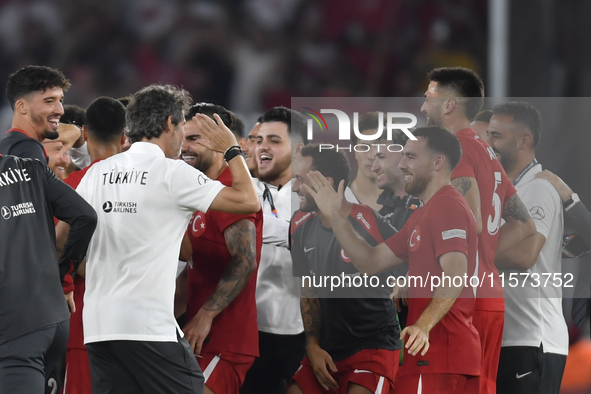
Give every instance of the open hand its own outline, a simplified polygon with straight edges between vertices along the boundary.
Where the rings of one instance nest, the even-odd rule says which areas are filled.
[[[408,349],[408,353],[414,356],[422,349],[421,356],[424,356],[427,352],[430,346],[429,341],[429,333],[421,327],[416,325],[412,325],[404,328],[400,336],[403,341],[408,334],[408,339],[405,343],[405,348]]]
[[[75,313],[76,311],[76,309],[74,299],[74,295],[73,291],[64,295],[70,310],[70,313]]]
[[[198,143],[214,151],[224,153],[228,148],[237,144],[236,138],[229,128],[227,128],[218,114],[214,114],[215,122],[207,116],[202,114],[197,114],[193,118],[198,124],[203,135],[202,139],[197,140]]]
[[[339,216],[345,216],[341,209],[344,198],[344,181],[341,181],[338,186],[338,190],[336,193],[330,181],[318,171],[309,171],[307,176],[311,183],[311,187],[305,184],[303,186],[315,201],[321,213],[327,217],[330,220]]]
[[[338,371],[330,355],[323,349],[316,345],[310,345],[307,349],[308,356],[313,371],[318,381],[326,391],[330,388],[337,389],[338,385],[328,370],[327,365],[333,373]]]
[[[186,339],[189,343],[194,352],[195,355],[200,355],[203,343],[209,334],[213,319],[210,313],[202,309],[200,309],[194,317],[184,326],[183,330]]]

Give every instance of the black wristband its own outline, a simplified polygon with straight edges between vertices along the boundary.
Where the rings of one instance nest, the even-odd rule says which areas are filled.
[[[238,155],[240,155],[244,157],[242,150],[239,145],[235,145],[230,147],[224,152],[224,159],[227,163],[228,162]]]

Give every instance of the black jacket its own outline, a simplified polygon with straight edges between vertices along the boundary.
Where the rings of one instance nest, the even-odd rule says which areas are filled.
[[[96,225],[97,217],[92,207],[70,187],[58,179],[46,165],[36,160],[0,155],[0,344],[33,331],[68,320],[69,313],[60,281],[69,270],[71,261],[76,268],[83,259]],[[54,216],[70,225],[68,241],[58,264],[55,239]]]

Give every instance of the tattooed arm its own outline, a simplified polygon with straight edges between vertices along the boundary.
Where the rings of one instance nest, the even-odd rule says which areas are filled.
[[[330,374],[327,367],[328,367],[334,372],[338,371],[330,355],[320,347],[320,334],[322,327],[322,313],[320,300],[315,289],[309,286],[302,285],[301,311],[307,343],[307,354],[313,371],[319,383],[327,390],[330,388],[337,388],[338,386],[336,382]]]
[[[464,196],[470,207],[474,215],[477,229],[477,233],[480,234],[482,230],[482,225],[481,204],[479,190],[477,182],[475,178],[471,177],[458,177],[451,180],[451,184]]]
[[[243,219],[229,226],[224,232],[227,247],[232,257],[221,278],[214,292],[193,318],[183,329],[187,340],[196,354],[200,354],[203,342],[209,333],[214,318],[227,306],[233,301],[246,285],[251,275],[256,269],[256,230],[255,225],[251,220]]]
[[[536,234],[536,226],[527,209],[521,200],[517,193],[516,193],[506,201],[503,207],[502,217],[505,221],[505,225],[501,226],[496,251],[496,255],[500,255],[526,239]]]

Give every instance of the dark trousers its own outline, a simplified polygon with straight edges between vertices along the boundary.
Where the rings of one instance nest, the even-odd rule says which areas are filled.
[[[291,379],[299,367],[305,351],[305,333],[294,335],[280,335],[262,332],[259,331],[259,343],[260,357],[254,363],[248,372],[243,385],[240,391],[241,394],[285,394],[287,386],[291,381]]]
[[[501,348],[497,378],[497,394],[504,394],[508,393],[515,394],[559,394],[563,374],[566,362],[566,356],[552,353],[544,353],[542,347],[509,346]]]
[[[161,342],[124,340],[96,342],[87,344],[91,377],[92,394],[138,394],[142,393],[199,394],[204,394],[204,378],[195,357],[187,341],[183,338],[178,338],[178,342]]]
[[[0,345],[0,394],[17,394],[21,393],[32,394],[44,394],[45,377],[53,368],[60,357],[65,353],[69,334],[69,320],[29,333],[4,343]]]

